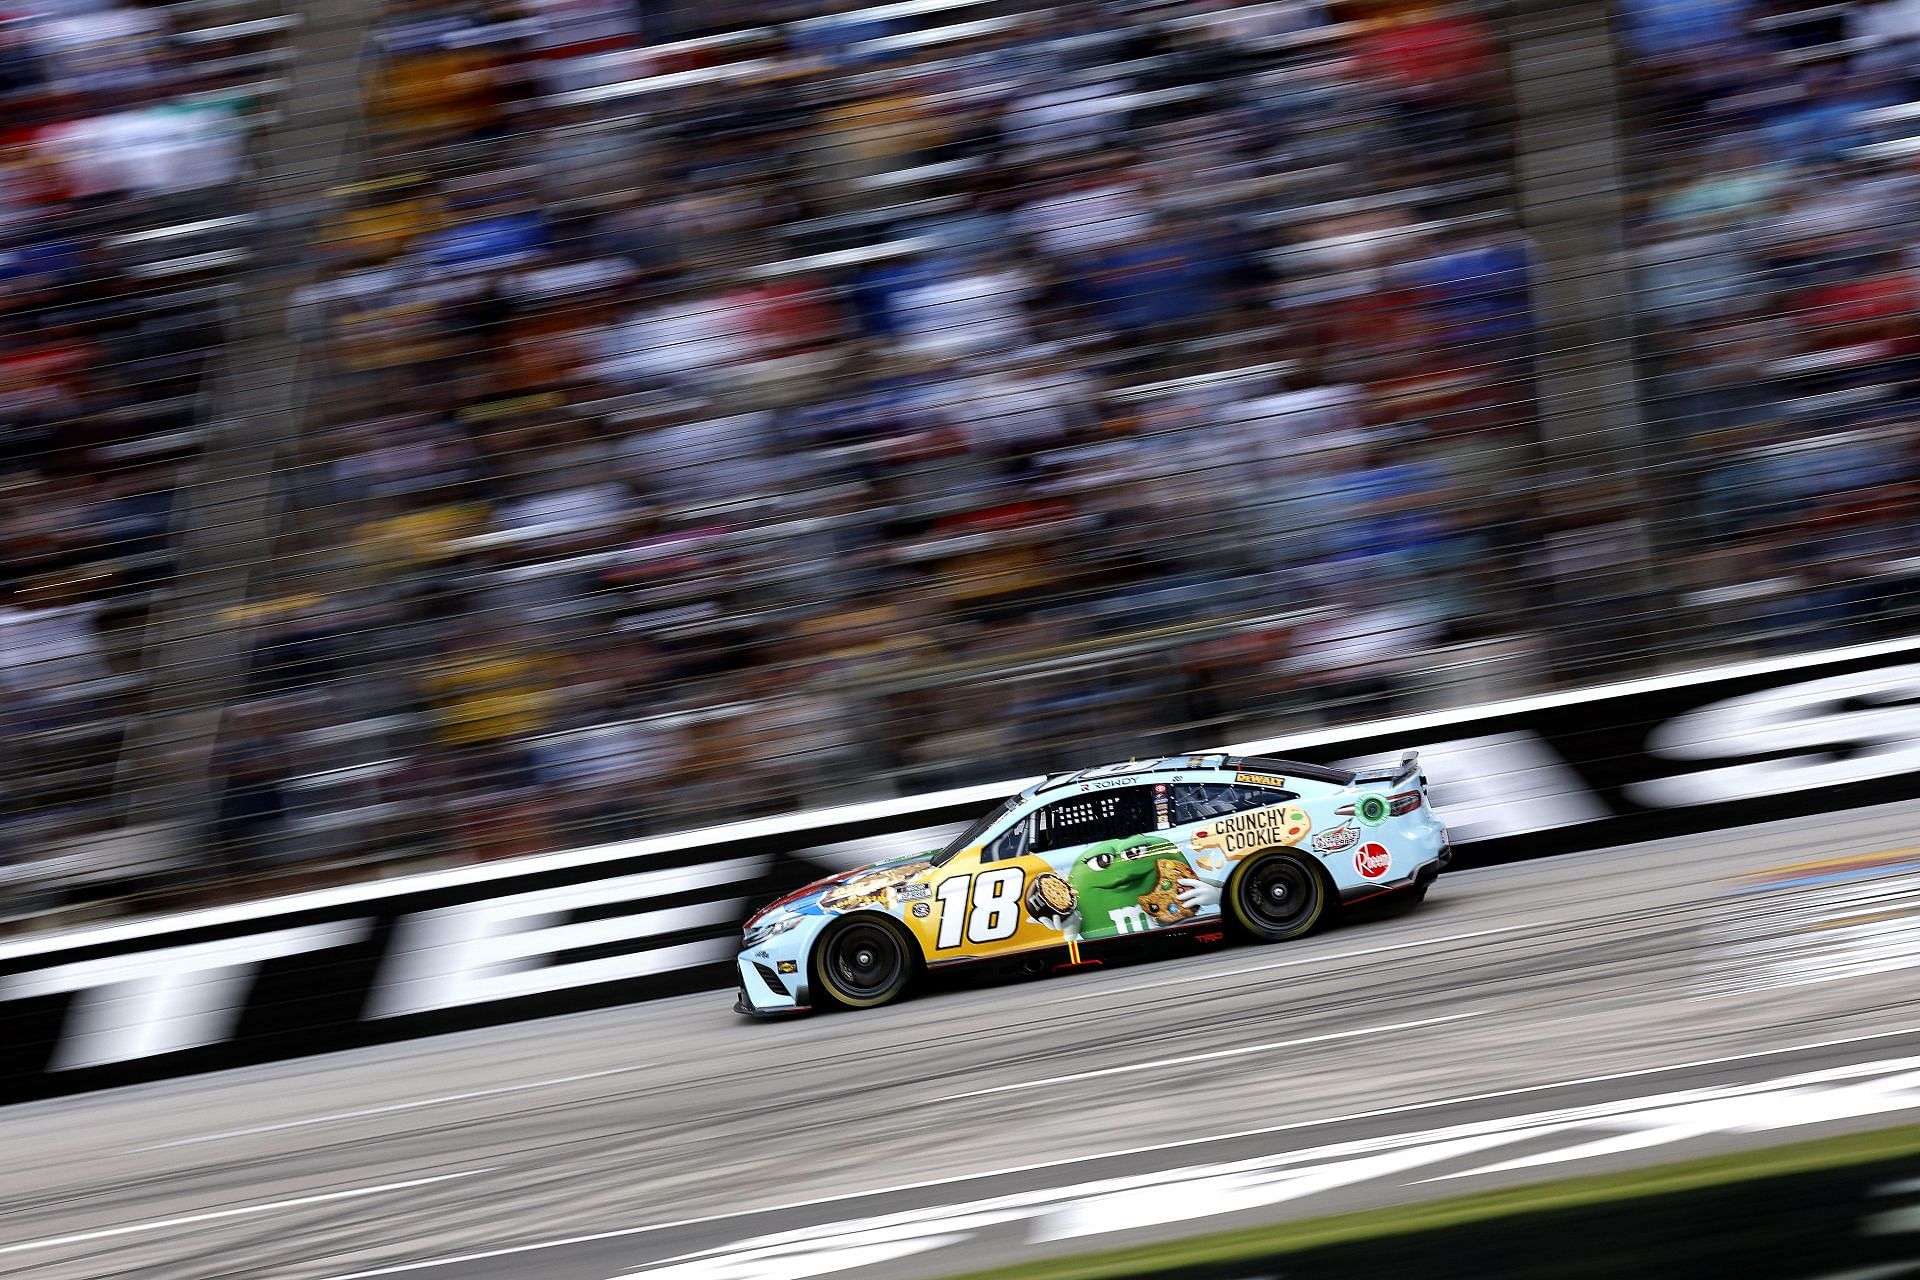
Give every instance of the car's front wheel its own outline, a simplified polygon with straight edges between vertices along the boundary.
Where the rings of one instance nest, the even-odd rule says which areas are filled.
[[[1297,854],[1283,850],[1268,850],[1255,855],[1242,864],[1230,887],[1228,902],[1233,921],[1256,941],[1271,942],[1289,940],[1311,931],[1325,915],[1328,898],[1325,884],[1315,869]]]
[[[900,995],[912,978],[913,968],[906,941],[899,930],[880,920],[847,917],[832,925],[817,943],[814,973],[817,986],[833,1003],[850,1008],[869,1008],[884,1004]]]

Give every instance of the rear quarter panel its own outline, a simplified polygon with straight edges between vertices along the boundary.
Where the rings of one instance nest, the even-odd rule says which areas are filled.
[[[1330,798],[1313,808],[1317,817],[1324,814],[1325,822],[1316,821],[1313,832],[1300,844],[1324,870],[1345,897],[1405,884],[1439,856],[1444,846],[1444,828],[1428,803],[1407,814],[1368,824],[1355,814],[1341,814],[1336,811],[1353,803],[1363,791]]]

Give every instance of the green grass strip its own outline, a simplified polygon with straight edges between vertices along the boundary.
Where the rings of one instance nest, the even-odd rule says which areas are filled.
[[[968,1274],[955,1280],[1114,1280],[1376,1237],[1406,1234],[1514,1215],[1676,1193],[1722,1184],[1851,1165],[1920,1154],[1920,1125],[1910,1125],[1709,1157],[1643,1169],[1583,1176],[1438,1200],[1241,1229],[1090,1254],[1022,1263]]]

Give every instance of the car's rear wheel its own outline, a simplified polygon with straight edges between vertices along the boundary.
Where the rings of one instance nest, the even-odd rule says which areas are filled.
[[[1261,942],[1278,942],[1302,936],[1319,924],[1327,911],[1328,897],[1326,886],[1316,869],[1297,854],[1282,850],[1267,850],[1247,859],[1236,874],[1227,897],[1232,918],[1242,931]]]
[[[815,978],[817,986],[833,1003],[850,1008],[868,1008],[887,1003],[906,989],[914,970],[902,932],[880,919],[848,917],[832,925],[816,945]]]

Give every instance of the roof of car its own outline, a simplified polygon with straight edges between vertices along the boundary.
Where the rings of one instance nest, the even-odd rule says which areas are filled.
[[[1102,777],[1180,772],[1228,771],[1261,773],[1308,780],[1339,786],[1350,785],[1355,775],[1350,771],[1298,761],[1266,757],[1237,757],[1220,751],[1171,756],[1149,761],[1132,760],[1093,767],[1051,776],[1030,789],[1028,795],[1038,795]]]

